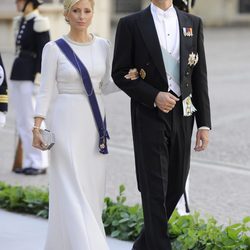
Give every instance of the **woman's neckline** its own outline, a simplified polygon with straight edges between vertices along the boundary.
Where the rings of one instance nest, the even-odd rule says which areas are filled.
[[[63,38],[67,41],[78,46],[85,46],[90,45],[94,42],[95,38],[94,34],[90,33],[90,34],[92,38],[90,41],[86,42],[77,42],[71,39],[68,35],[64,35]]]

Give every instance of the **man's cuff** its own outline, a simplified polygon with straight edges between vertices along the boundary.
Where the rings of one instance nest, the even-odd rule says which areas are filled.
[[[197,129],[202,130],[210,130],[210,128],[205,126],[201,126],[203,127],[200,127]]]

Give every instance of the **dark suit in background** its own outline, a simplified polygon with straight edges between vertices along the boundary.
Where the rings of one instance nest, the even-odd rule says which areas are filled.
[[[160,91],[168,92],[168,82],[158,37],[151,12],[149,7],[142,11],[121,19],[118,25],[116,36],[112,74],[115,83],[127,94],[131,97],[131,112],[134,147],[138,187],[141,193],[144,216],[144,227],[140,236],[134,244],[134,250],[161,250],[172,249],[167,231],[168,221],[184,191],[186,179],[188,174],[190,162],[190,148],[194,117],[198,127],[205,126],[211,128],[209,99],[208,94],[206,64],[203,43],[203,29],[202,22],[199,18],[176,9],[179,23],[180,35],[180,79],[181,99],[170,113],[164,113],[154,105],[155,99]],[[182,101],[192,93],[192,102],[197,110],[192,116],[183,117]],[[130,80],[123,78],[130,68],[136,68],[141,76],[136,80]],[[194,66],[187,65],[191,53],[198,53],[200,61]],[[186,27],[192,27],[193,36],[185,36],[182,30]]]

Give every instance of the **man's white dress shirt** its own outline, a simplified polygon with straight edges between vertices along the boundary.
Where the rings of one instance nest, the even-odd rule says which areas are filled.
[[[165,11],[161,9],[152,3],[151,4],[151,11],[155,25],[160,45],[163,48],[173,57],[178,61],[180,60],[180,39],[179,24],[177,14],[175,9],[173,5],[170,7]],[[171,90],[178,96],[182,95],[181,94],[180,88],[179,84],[175,82],[173,78],[167,73],[168,83],[169,89],[167,90]]]

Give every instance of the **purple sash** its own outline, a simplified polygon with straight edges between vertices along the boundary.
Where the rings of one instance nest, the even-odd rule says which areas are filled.
[[[109,135],[107,130],[106,127],[106,116],[103,121],[101,114],[96,97],[90,77],[88,71],[85,66],[82,62],[74,52],[67,42],[63,39],[59,39],[55,41],[57,45],[64,54],[75,68],[76,68],[80,75],[86,91],[95,121],[99,134],[99,152],[103,154],[108,154],[107,141],[108,138],[109,140]]]

